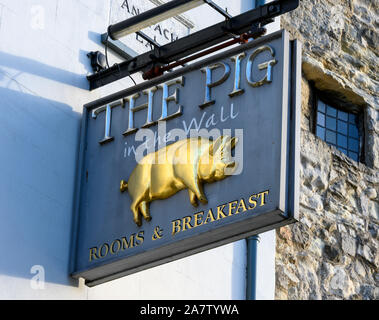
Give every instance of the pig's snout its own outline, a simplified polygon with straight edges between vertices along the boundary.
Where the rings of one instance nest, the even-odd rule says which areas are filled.
[[[224,176],[228,176],[233,174],[235,171],[238,165],[235,161],[230,161],[232,162],[228,162],[225,167],[224,172]]]
[[[226,164],[226,168],[234,168],[236,164],[235,161],[231,161],[233,162],[228,162],[230,163]]]

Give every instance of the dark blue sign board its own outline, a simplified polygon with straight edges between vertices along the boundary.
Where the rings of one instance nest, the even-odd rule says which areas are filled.
[[[280,31],[172,72],[155,79],[100,99],[84,106],[79,170],[77,188],[76,224],[73,239],[76,248],[72,258],[73,278],[83,277],[88,286],[92,286],[282,226],[296,221],[298,211],[300,115],[301,51],[298,41],[290,41],[286,31]],[[175,146],[197,135],[202,137],[212,148],[219,151],[218,160],[213,159],[213,168],[194,163],[193,176],[203,181],[202,187],[192,186],[193,177],[172,159],[180,157],[180,148]],[[173,157],[165,159],[163,164],[152,167],[145,160],[150,156],[170,147],[176,151]],[[219,180],[215,178],[226,161],[226,156],[233,160],[231,174]],[[232,152],[221,151],[223,145],[231,145]]]

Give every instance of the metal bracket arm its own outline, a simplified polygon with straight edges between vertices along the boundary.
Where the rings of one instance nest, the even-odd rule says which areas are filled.
[[[189,56],[200,51],[233,38],[233,35],[239,35],[251,31],[252,25],[260,23],[262,26],[275,17],[287,12],[291,11],[297,8],[299,4],[299,0],[278,0],[241,14],[187,36],[143,54],[87,77],[90,83],[90,91],[123,78],[137,72],[141,71],[145,72],[154,68],[159,67]]]

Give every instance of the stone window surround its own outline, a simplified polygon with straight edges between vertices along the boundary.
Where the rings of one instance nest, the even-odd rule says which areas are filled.
[[[309,88],[302,88],[302,96],[305,91],[309,90],[307,100],[302,102],[302,129],[315,133],[314,123],[314,105],[316,97],[316,92],[322,92],[324,97],[330,98],[334,105],[339,105],[349,111],[362,114],[359,121],[360,127],[359,129],[363,137],[362,144],[362,156],[360,163],[372,169],[378,169],[377,161],[376,157],[378,152],[375,141],[379,138],[376,133],[376,127],[378,123],[377,116],[378,110],[373,106],[367,103],[363,97],[350,88],[341,86],[340,82],[328,71],[326,72],[317,65],[312,63],[312,59],[303,54],[302,73],[303,80],[302,86],[306,85]]]
[[[318,90],[312,81],[310,84],[311,89],[312,99],[311,118],[309,122],[310,126],[310,131],[316,135],[317,115],[317,111],[318,101],[320,100],[326,104],[338,110],[344,111],[348,113],[354,113],[358,117],[359,143],[359,162],[365,165],[365,131],[364,110],[360,108],[340,99],[334,99],[331,95],[324,92],[325,91]],[[336,147],[321,139],[327,143],[331,147],[336,148]]]

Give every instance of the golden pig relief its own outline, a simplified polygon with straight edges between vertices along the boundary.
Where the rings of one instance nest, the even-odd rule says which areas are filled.
[[[146,155],[136,166],[132,172],[127,183],[123,179],[120,184],[120,191],[124,193],[127,189],[132,200],[131,209],[133,213],[134,222],[140,227],[142,224],[142,216],[146,221],[150,221],[151,217],[149,209],[149,203],[155,200],[169,198],[181,190],[188,189],[191,204],[196,207],[198,206],[198,200],[205,205],[208,202],[203,190],[203,183],[212,183],[223,179],[232,173],[236,167],[236,163],[232,159],[231,151],[235,146],[237,142],[237,138],[228,136],[222,136],[214,141],[201,137],[184,139]]]

